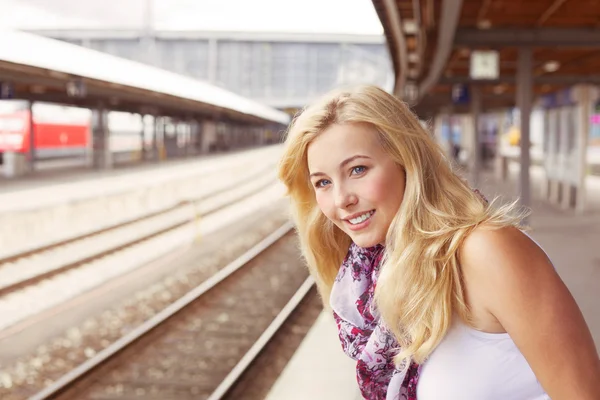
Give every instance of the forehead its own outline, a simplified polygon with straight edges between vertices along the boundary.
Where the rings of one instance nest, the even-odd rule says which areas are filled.
[[[375,128],[367,124],[334,124],[318,135],[310,144],[307,151],[308,166],[311,173],[318,168],[323,169],[332,165],[338,165],[347,158],[360,154],[375,158],[382,156],[384,152],[378,140],[378,134]]]

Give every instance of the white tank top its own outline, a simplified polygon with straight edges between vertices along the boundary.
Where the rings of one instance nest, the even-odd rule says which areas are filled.
[[[423,365],[417,386],[417,399],[423,400],[549,400],[530,367],[508,333],[486,333],[472,329],[462,323],[455,322],[439,345]]]

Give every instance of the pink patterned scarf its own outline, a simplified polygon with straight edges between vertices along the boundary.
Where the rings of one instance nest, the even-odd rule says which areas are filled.
[[[356,368],[358,385],[363,397],[368,400],[416,400],[416,389],[421,368],[413,362],[407,369],[395,367],[392,359],[397,353],[399,345],[391,333],[379,319],[373,300],[374,292],[385,247],[378,245],[368,248],[361,248],[352,243],[335,280],[331,293],[330,302],[344,352],[358,363]],[[489,204],[486,198],[478,189],[473,189],[483,202]]]
[[[380,245],[369,248],[361,248],[352,244],[335,280],[331,293],[330,302],[344,352],[358,363],[356,369],[358,385],[363,397],[369,400],[416,400],[416,387],[419,375],[419,366],[413,363],[407,369],[395,367],[392,359],[397,353],[399,345],[393,336],[380,321],[374,306],[373,297],[384,248]]]

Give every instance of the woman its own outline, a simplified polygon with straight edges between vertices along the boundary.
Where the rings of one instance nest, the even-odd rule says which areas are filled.
[[[375,87],[368,86],[331,93],[298,115],[290,126],[278,174],[287,187],[303,253],[325,303],[331,304],[345,352],[357,361],[357,379],[364,399],[483,400],[600,399],[600,363],[591,335],[574,300],[542,250],[519,229],[519,216],[513,216],[513,205],[498,207],[489,204],[454,173],[440,148],[401,101]]]

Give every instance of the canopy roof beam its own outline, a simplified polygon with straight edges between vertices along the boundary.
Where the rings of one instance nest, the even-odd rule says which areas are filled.
[[[575,85],[578,84],[600,84],[600,75],[542,75],[533,77],[533,84]],[[505,75],[493,80],[474,80],[467,76],[460,76],[444,77],[440,79],[439,84],[466,84],[485,85],[508,84],[513,84],[517,82],[515,76],[510,75]]]
[[[496,48],[505,47],[587,47],[597,48],[600,44],[600,29],[584,28],[562,28],[508,29],[484,29],[464,28],[457,30],[454,40],[454,46],[459,47],[492,47]]]
[[[442,4],[436,51],[427,76],[420,85],[418,91],[418,97],[420,98],[431,89],[431,87],[437,83],[446,65],[447,60],[452,50],[456,31],[458,24],[462,7],[462,0],[445,0]]]

